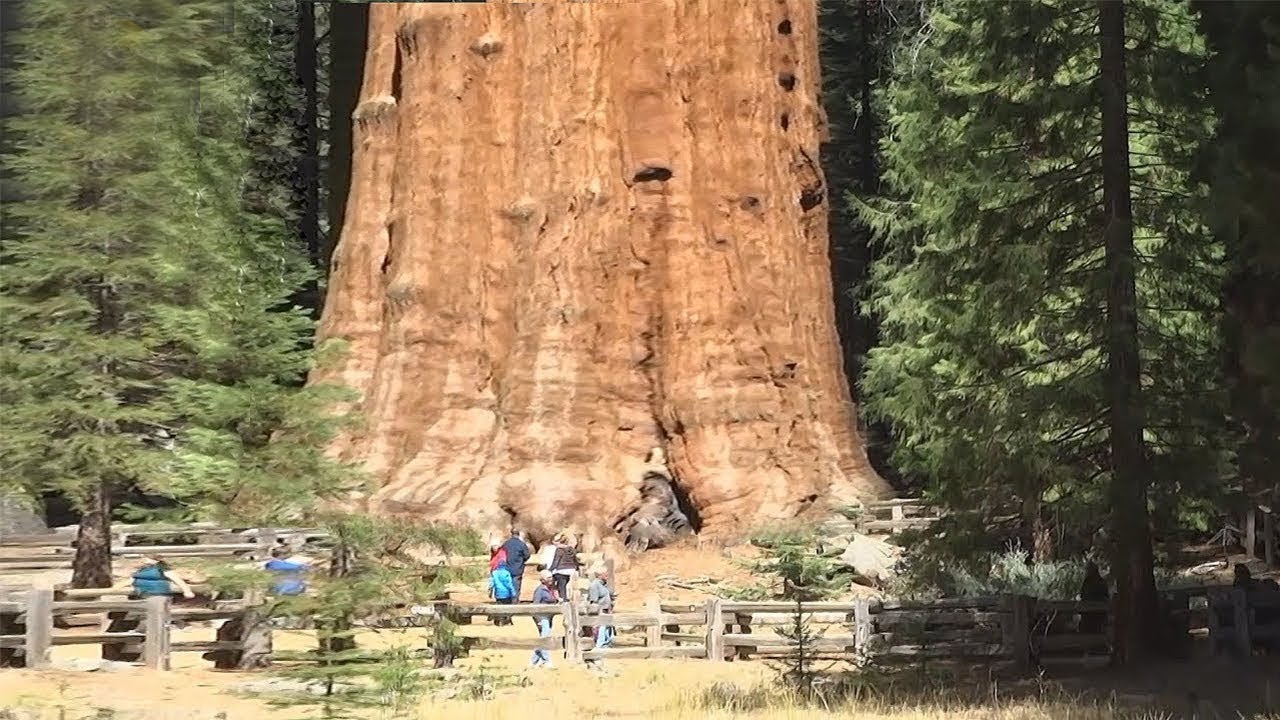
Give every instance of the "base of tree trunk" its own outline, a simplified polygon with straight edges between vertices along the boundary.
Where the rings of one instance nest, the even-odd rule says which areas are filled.
[[[105,483],[98,483],[85,500],[75,546],[76,550],[73,560],[71,586],[75,588],[105,588],[113,586],[110,511],[110,493]]]
[[[219,650],[205,653],[202,657],[213,662],[216,669],[247,671],[271,666],[273,648],[272,631],[269,618],[258,609],[249,609],[239,616],[226,621],[218,628],[216,636],[217,641],[237,642],[241,644],[241,650]]]

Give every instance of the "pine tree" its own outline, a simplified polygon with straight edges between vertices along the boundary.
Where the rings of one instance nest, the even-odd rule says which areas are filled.
[[[483,548],[478,534],[468,529],[322,512],[311,518],[330,532],[332,538],[327,573],[316,579],[306,595],[283,598],[270,611],[277,616],[313,618],[317,633],[317,648],[301,658],[309,662],[285,667],[280,674],[321,687],[321,694],[305,693],[287,700],[287,704],[319,707],[323,717],[358,717],[358,711],[372,707],[384,708],[397,718],[426,681],[410,662],[407,643],[393,644],[389,649],[361,648],[356,637],[366,622],[401,612],[404,607],[437,599],[446,583],[473,578],[465,568],[422,565],[410,551],[426,549],[453,554],[480,554]],[[450,622],[444,618],[435,618],[431,643],[436,667],[444,666],[459,649]]]
[[[163,401],[165,385],[185,361],[166,315],[196,301],[190,290],[192,256],[185,243],[200,219],[184,215],[174,202],[174,177],[182,172],[184,146],[173,130],[191,124],[194,78],[207,69],[208,59],[191,39],[215,36],[224,7],[219,2],[157,3],[128,0],[108,5],[55,0],[33,0],[24,5],[24,26],[16,38],[22,61],[12,77],[24,114],[9,124],[17,138],[7,162],[23,200],[9,209],[16,229],[6,240],[0,279],[3,344],[0,353],[1,388],[8,404],[0,452],[7,479],[29,491],[56,490],[69,496],[83,512],[72,581],[77,586],[110,585],[110,504],[113,493],[156,477],[173,422]]]
[[[244,2],[238,7],[236,28],[207,47],[216,69],[201,78],[198,118],[187,138],[189,149],[179,184],[185,191],[181,212],[202,222],[189,231],[189,248],[203,248],[199,274],[188,289],[200,301],[166,316],[189,361],[166,385],[166,403],[183,430],[162,476],[146,486],[150,492],[176,500],[188,516],[265,524],[290,522],[321,500],[340,496],[359,482],[358,474],[321,451],[348,417],[334,416],[328,408],[348,396],[340,388],[302,385],[309,370],[338,348],[312,352],[313,323],[308,309],[291,303],[302,289],[315,284],[317,274],[303,245],[296,241],[300,198],[279,180],[297,161],[291,151],[277,152],[295,123],[288,94],[281,100],[280,64],[292,62],[292,55],[280,56],[277,33],[279,7]]]
[[[1280,173],[1280,149],[1273,140],[1280,131],[1280,6],[1274,3],[1229,2],[1195,2],[1201,28],[1212,52],[1207,65],[1209,97],[1218,119],[1214,141],[1204,146],[1203,171],[1211,185],[1210,223],[1217,238],[1224,244],[1228,271],[1222,286],[1223,336],[1230,401],[1230,421],[1238,440],[1236,467],[1242,490],[1278,503],[1276,478],[1280,470],[1280,207],[1275,201]]]
[[[882,235],[871,308],[880,316],[883,345],[872,351],[865,381],[870,408],[896,428],[898,468],[932,477],[930,492],[946,506],[979,512],[949,517],[945,543],[961,553],[989,545],[987,527],[1008,512],[1019,514],[1037,558],[1050,556],[1050,521],[1081,552],[1106,513],[1108,488],[1130,487],[1130,503],[1110,514],[1115,558],[1137,579],[1151,577],[1150,561],[1128,553],[1151,553],[1145,536],[1146,483],[1154,481],[1157,518],[1165,528],[1205,499],[1220,471],[1222,436],[1212,428],[1221,406],[1221,385],[1214,372],[1214,300],[1220,248],[1203,240],[1204,189],[1191,179],[1192,161],[1209,125],[1194,98],[1170,78],[1194,77],[1204,54],[1186,7],[1144,2],[1126,3],[1129,143],[1134,244],[1135,322],[1107,325],[1119,299],[1107,292],[1119,275],[1106,261],[1107,199],[1103,190],[1109,153],[1127,153],[1103,142],[1099,4],[991,3],[958,0],[936,3],[928,17],[926,41],[899,55],[887,101],[892,137],[884,147],[888,196],[861,207]],[[1106,383],[1107,368],[1121,359],[1119,339],[1136,349],[1143,373],[1130,366],[1123,382]],[[1121,436],[1127,437],[1131,465],[1118,467],[1115,448]],[[1146,409],[1125,423],[1107,413],[1125,405]]]
[[[848,579],[838,572],[832,558],[815,550],[819,544],[817,532],[811,528],[786,527],[757,534],[751,543],[762,549],[762,558],[752,566],[757,574],[774,576],[780,584],[781,597],[794,603],[790,624],[778,628],[777,633],[795,645],[795,650],[777,663],[778,677],[807,701],[816,699],[823,671],[817,668],[818,654],[814,647],[825,631],[813,628],[805,608],[805,603],[830,597],[849,587]]]

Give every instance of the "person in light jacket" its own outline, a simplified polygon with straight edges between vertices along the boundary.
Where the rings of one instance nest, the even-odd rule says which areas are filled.
[[[600,566],[593,572],[594,578],[588,589],[587,598],[588,603],[594,606],[593,614],[613,615],[616,598],[616,594],[608,584],[609,580],[607,570]],[[612,645],[615,630],[609,625],[601,625],[596,628],[595,648],[600,649]]]
[[[560,600],[555,591],[555,583],[551,572],[545,570],[540,573],[540,582],[533,595],[532,603],[537,604],[556,604]],[[538,629],[539,638],[547,638],[551,637],[552,621],[553,615],[549,613],[545,615],[534,615],[533,619]],[[549,650],[542,648],[534,650],[530,666],[552,668]]]

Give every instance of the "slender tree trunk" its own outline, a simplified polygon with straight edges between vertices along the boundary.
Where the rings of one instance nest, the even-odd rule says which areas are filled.
[[[329,91],[328,95],[329,111],[328,188],[327,216],[329,223],[329,235],[322,251],[322,261],[327,272],[329,268],[340,229],[343,225],[351,177],[353,145],[353,114],[359,100],[368,28],[368,5],[361,3],[332,3],[329,7]]]
[[[1136,261],[1130,191],[1125,44],[1125,8],[1122,0],[1103,0],[1099,3],[1100,21],[1103,200],[1105,211],[1105,252],[1108,281],[1106,303],[1107,396],[1109,401],[1109,427],[1112,470],[1110,487],[1111,526],[1114,536],[1112,568],[1116,591],[1115,608],[1116,660],[1121,663],[1131,661],[1153,647],[1157,603],[1147,497],[1147,468],[1143,436],[1144,416],[1141,391],[1136,292]]]
[[[592,547],[639,505],[647,457],[662,447],[677,485],[687,493],[705,529],[719,535],[888,491],[865,458],[835,333],[826,226],[828,192],[816,157],[825,122],[819,102],[815,1],[685,3],[372,4],[350,194],[319,335],[347,341],[344,363],[315,373],[314,381],[337,380],[361,392],[365,428],[343,439],[334,450],[363,464],[383,487],[366,502],[378,512],[466,520],[502,529],[513,517],[541,537],[566,525]]]
[[[298,118],[298,135],[300,142],[296,171],[300,191],[299,234],[313,268],[324,268],[324,262],[320,226],[319,127],[318,123],[317,56],[315,5],[310,2],[300,2],[297,7],[298,24],[295,39],[294,63],[297,82],[302,91],[302,111]],[[322,301],[318,279],[308,284],[306,306],[318,314]]]
[[[107,483],[101,481],[90,492],[84,503],[76,543],[76,550],[73,561],[71,585],[75,588],[96,588],[111,587],[113,583],[110,510],[110,493]]]
[[[1039,563],[1051,561],[1053,556],[1053,542],[1051,526],[1043,514],[1043,507],[1039,488],[1027,490],[1022,500],[1021,523],[1020,539],[1032,562]]]

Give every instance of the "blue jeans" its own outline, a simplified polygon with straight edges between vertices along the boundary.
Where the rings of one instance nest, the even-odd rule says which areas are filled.
[[[551,633],[551,619],[547,617],[535,617],[534,619],[539,631],[539,638],[545,638],[550,637]],[[544,665],[548,665],[551,661],[548,649],[538,649],[533,652],[531,664],[535,666]]]
[[[612,644],[614,636],[614,629],[610,626],[600,626],[598,630],[595,641],[595,648],[599,649],[607,647]]]

